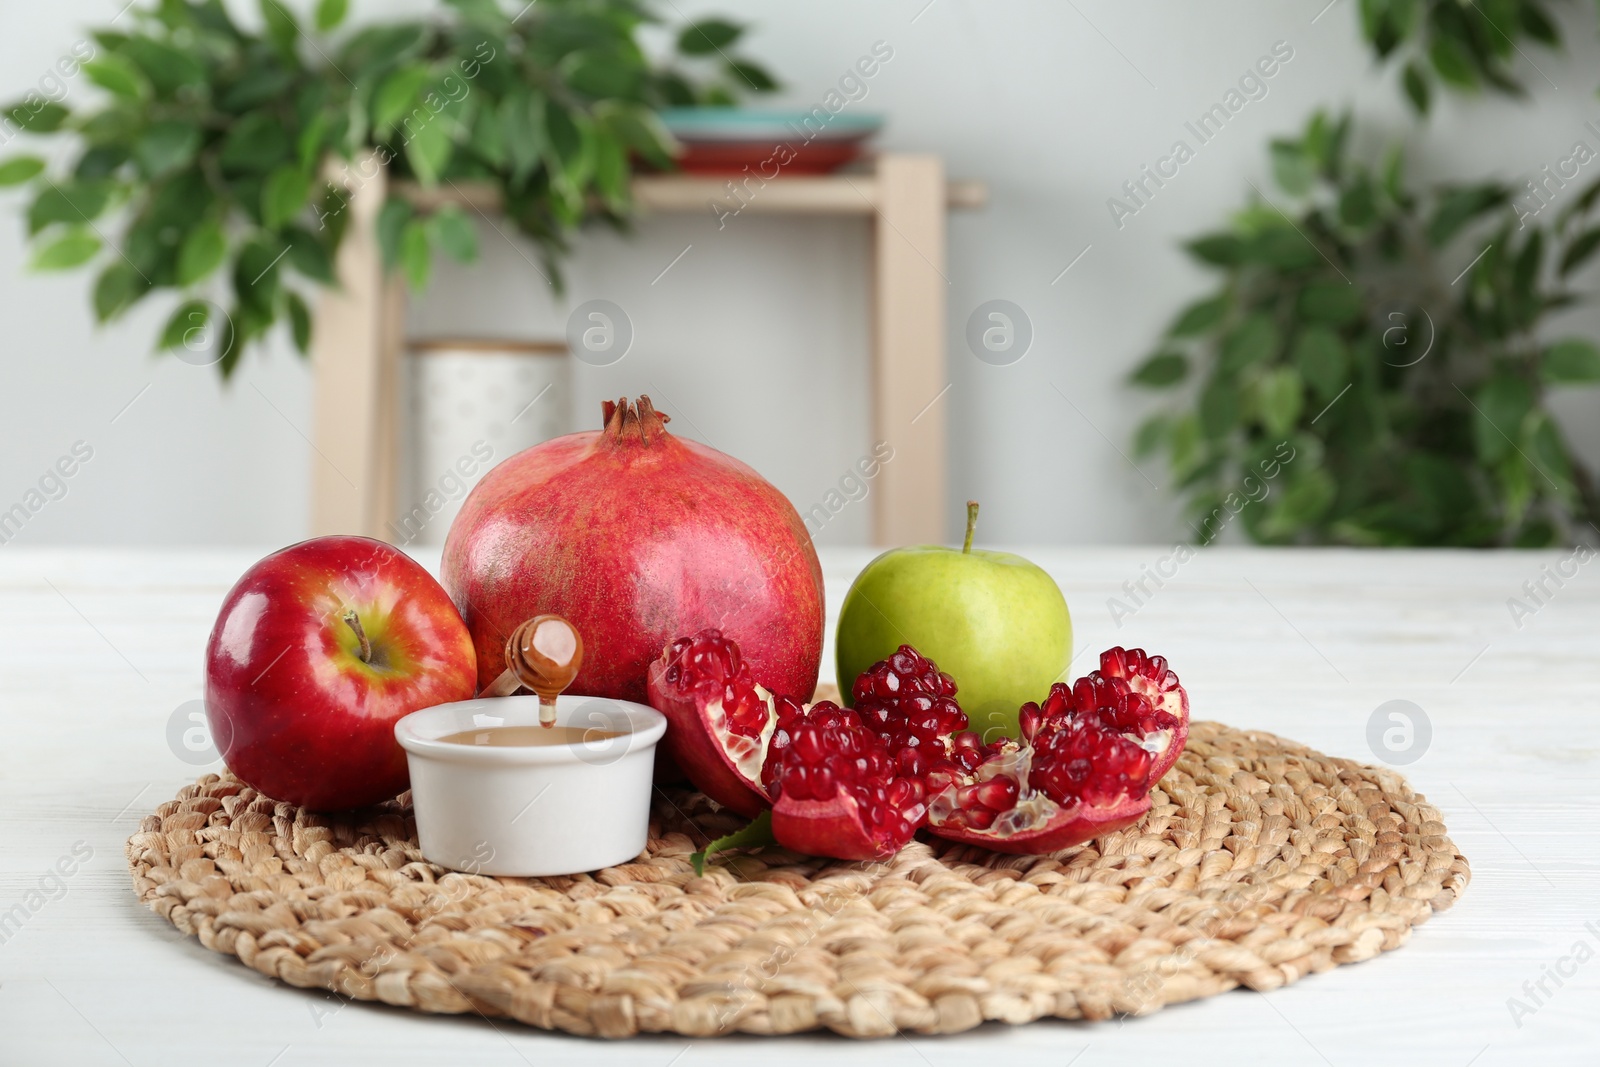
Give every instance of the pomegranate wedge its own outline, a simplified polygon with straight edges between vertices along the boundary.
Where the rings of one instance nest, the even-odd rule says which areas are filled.
[[[956,682],[907,645],[854,680],[852,710],[824,701],[811,706],[768,693],[753,681],[735,646],[714,630],[674,641],[649,671],[650,701],[668,717],[667,749],[696,785],[716,801],[749,816],[770,805],[776,841],[797,851],[857,861],[890,857],[922,826],[937,837],[1011,853],[1034,854],[1063,850],[1135,823],[1150,809],[1149,790],[1181,755],[1188,732],[1189,698],[1164,658],[1118,647],[1103,653],[1100,668],[1070,685],[1055,683],[1042,702],[1025,704],[1019,714],[1022,736],[983,743],[958,705]]]

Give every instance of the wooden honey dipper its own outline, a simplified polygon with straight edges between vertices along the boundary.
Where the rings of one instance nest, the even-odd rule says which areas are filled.
[[[573,682],[583,663],[583,645],[581,636],[568,620],[558,615],[546,614],[529,619],[514,629],[505,644],[506,669],[480,693],[480,697],[508,696],[525,686],[540,698],[539,720],[542,727],[554,727],[556,719],[556,698]]]

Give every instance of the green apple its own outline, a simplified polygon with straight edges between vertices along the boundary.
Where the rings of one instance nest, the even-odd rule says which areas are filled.
[[[957,699],[975,729],[989,741],[1002,734],[1017,736],[1018,711],[1023,702],[1043,700],[1051,684],[1065,679],[1072,655],[1072,627],[1066,599],[1053,579],[1037,565],[1013,553],[971,549],[978,507],[969,500],[965,542],[961,550],[931,544],[892,549],[878,556],[857,576],[842,605],[837,634],[838,683],[847,702],[854,679],[874,663],[891,655],[902,644],[910,645],[953,677],[958,687]]]

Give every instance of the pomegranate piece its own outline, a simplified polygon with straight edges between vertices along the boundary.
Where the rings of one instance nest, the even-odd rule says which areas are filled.
[[[671,641],[647,670],[647,689],[649,703],[665,716],[669,725],[661,743],[667,754],[697,788],[719,804],[751,818],[772,805],[762,775],[771,754],[787,744],[789,735],[783,728],[809,715],[810,708],[787,696],[776,696],[757,683],[737,644],[715,629],[709,629]]]
[[[661,743],[671,759],[703,793],[718,803],[751,818],[771,805],[760,781],[768,744],[778,721],[771,696],[756,683],[737,645],[712,628],[672,641],[648,668],[647,689],[650,704],[665,716],[669,725]]]
[[[884,739],[862,724],[858,716],[829,702],[818,702],[807,717],[783,730],[787,741],[766,764],[773,801],[773,835],[783,846],[802,852],[853,860],[882,859],[896,854],[925,819],[921,782],[903,774]]]
[[[1150,809],[1149,790],[1180,754],[1187,737],[1188,697],[1162,657],[1149,657],[1141,650],[1110,649],[1101,656],[1102,668],[1068,686],[1057,682],[1041,704],[1028,703],[1019,711],[1022,739],[999,742],[967,777],[952,783],[929,800],[929,830],[936,836],[1006,852],[1032,854],[1069,848],[1134,823]],[[1004,780],[1012,803],[998,807],[978,802],[977,787]]]
[[[986,743],[968,727],[953,680],[907,645],[862,674],[851,688],[856,707],[847,710],[825,700],[811,706],[765,692],[751,680],[735,645],[713,630],[673,642],[649,671],[650,701],[668,716],[667,748],[699,788],[720,803],[749,815],[771,804],[773,835],[780,844],[798,851],[856,861],[890,857],[924,825],[935,836],[1005,852],[1029,854],[1059,851],[1133,824],[1150,809],[1149,791],[1178,757],[1187,741],[1188,696],[1162,657],[1116,647],[1101,655],[1101,668],[1070,685],[1055,683],[1043,701],[1020,708],[1021,737]]]

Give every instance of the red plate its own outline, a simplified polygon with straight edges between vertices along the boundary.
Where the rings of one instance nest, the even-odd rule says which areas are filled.
[[[829,173],[859,157],[862,145],[857,141],[826,141],[818,139],[808,143],[792,142],[686,142],[677,161],[683,172],[703,175],[734,176],[751,175],[768,179],[784,175]]]

